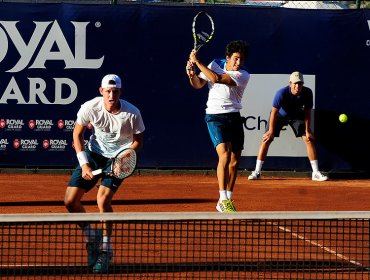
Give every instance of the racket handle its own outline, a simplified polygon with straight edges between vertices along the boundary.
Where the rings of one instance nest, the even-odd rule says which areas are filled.
[[[92,172],[92,173],[94,176],[98,175],[102,173],[102,169],[98,169],[93,171]]]

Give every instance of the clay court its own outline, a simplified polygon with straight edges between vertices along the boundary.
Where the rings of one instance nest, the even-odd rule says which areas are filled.
[[[237,180],[235,188],[234,199],[238,211],[366,211],[370,210],[369,198],[370,194],[370,180],[342,179],[319,182],[314,182],[307,178],[278,177],[266,176],[257,181],[249,181],[244,173]],[[158,174],[133,175],[124,181],[114,198],[114,212],[214,212],[218,197],[216,176],[199,174]],[[66,211],[63,205],[64,192],[69,180],[70,174],[15,174],[1,173],[0,178],[1,187],[0,192],[0,213],[65,213]],[[89,212],[98,212],[96,204],[96,190],[92,190],[84,196],[83,202]]]
[[[347,231],[350,222],[339,222],[338,226],[326,231],[309,222],[309,228],[303,235],[299,233],[302,227],[284,223],[278,225],[273,222],[234,222],[225,220],[228,230],[236,230],[233,239],[235,250],[229,251],[230,256],[218,253],[223,244],[215,245],[215,240],[231,239],[220,230],[223,222],[212,225],[216,231],[210,233],[208,245],[197,245],[200,254],[207,252],[203,257],[210,255],[221,257],[216,262],[214,258],[196,260],[193,251],[185,252],[203,239],[206,233],[196,229],[195,223],[178,224],[178,229],[173,228],[167,233],[153,224],[149,225],[152,230],[148,236],[134,225],[116,223],[116,235],[116,260],[107,278],[124,277],[135,279],[140,276],[146,279],[158,279],[159,275],[165,279],[186,279],[196,276],[205,277],[215,269],[218,270],[218,279],[294,279],[321,276],[315,279],[352,279],[368,279],[367,265],[368,261],[368,222],[364,220],[359,222],[353,233]],[[314,182],[305,176],[286,177],[266,176],[257,181],[248,181],[244,172],[237,180],[234,198],[238,212],[279,211],[369,211],[370,207],[368,202],[370,181],[366,179],[360,180],[334,179],[324,182]],[[218,197],[216,176],[211,172],[200,173],[141,172],[127,178],[115,196],[114,203],[114,212],[207,212],[216,213],[215,206]],[[0,173],[1,189],[0,214],[35,213],[66,213],[63,203],[64,192],[69,180],[70,174],[38,174]],[[30,273],[40,280],[54,270],[66,277],[72,272],[68,270],[69,262],[76,262],[74,275],[80,275],[81,279],[100,278],[92,273],[84,266],[84,246],[78,247],[83,251],[76,254],[73,242],[71,251],[65,248],[66,243],[49,243],[45,241],[50,238],[47,229],[43,239],[47,247],[44,251],[50,254],[55,246],[64,252],[65,258],[58,259],[58,264],[51,266],[40,261],[40,266],[22,266],[7,264],[8,260],[4,261],[3,274],[16,277]],[[96,190],[92,189],[84,198],[83,202],[88,212],[98,212],[95,199]],[[28,242],[44,246],[37,241],[41,235],[40,231],[35,240],[20,236],[19,244],[25,243],[25,251],[15,250],[17,258],[37,245],[28,246]],[[331,247],[326,247],[315,241],[330,238],[336,232],[338,237]],[[267,245],[262,248],[262,243],[287,246],[284,253]],[[182,231],[186,227],[188,232],[185,239],[181,239],[181,234],[170,233]],[[359,252],[352,252],[345,249],[350,244],[358,247]],[[13,246],[13,239],[9,239],[4,245],[4,249]],[[133,238],[126,237],[139,230],[141,237]],[[71,239],[78,235],[76,228],[72,227]],[[50,231],[55,234],[61,231],[53,226]],[[32,262],[39,260],[31,254],[29,258]],[[9,232],[13,229],[5,227],[3,232]],[[158,239],[165,243],[159,247]],[[135,254],[132,260],[130,254],[135,250]],[[288,239],[279,241],[285,235]],[[158,259],[159,255],[163,257],[163,261]],[[271,232],[271,240],[267,236]],[[146,238],[148,243],[142,243]],[[83,244],[81,239],[77,242]]]

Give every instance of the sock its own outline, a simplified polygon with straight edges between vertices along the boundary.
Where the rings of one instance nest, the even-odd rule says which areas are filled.
[[[220,198],[221,201],[226,200],[228,199],[227,192],[224,190],[220,191],[219,190]]]
[[[230,201],[232,198],[233,192],[231,191],[227,191],[227,196]]]
[[[102,251],[110,251],[108,252],[112,251],[112,247],[111,238],[110,236],[103,236],[102,241],[102,246],[101,244],[102,248],[101,246]]]
[[[263,165],[264,161],[258,160],[257,158],[255,171],[260,173]]]
[[[313,172],[318,172],[319,171],[318,166],[318,161],[317,160],[314,160],[310,161],[310,162]]]
[[[90,223],[89,225],[85,226],[83,229],[83,233],[86,238],[86,242],[89,242],[94,241],[95,237],[95,229],[91,227]]]

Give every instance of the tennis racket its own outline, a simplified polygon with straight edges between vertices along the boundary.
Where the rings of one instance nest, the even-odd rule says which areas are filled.
[[[194,41],[194,49],[197,51],[204,45],[210,41],[211,40],[214,33],[214,23],[212,17],[207,13],[203,11],[201,11],[195,15],[192,25],[192,29]]]
[[[135,150],[130,148],[127,148],[118,153],[109,163],[105,168],[95,170],[92,172],[94,176],[103,173],[113,176],[119,179],[123,179],[128,177],[133,174],[134,171],[136,167],[137,158]],[[107,170],[109,171],[104,171],[104,169],[108,168],[109,166],[111,167]]]

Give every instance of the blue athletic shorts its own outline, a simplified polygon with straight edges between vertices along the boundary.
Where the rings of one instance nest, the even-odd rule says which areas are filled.
[[[234,113],[214,114],[206,114],[205,119],[208,129],[210,137],[215,148],[218,144],[223,143],[231,142],[232,148],[234,152],[243,150],[244,146],[244,136],[243,121],[239,112],[232,112]]]
[[[97,176],[92,180],[86,180],[82,178],[82,170],[79,165],[73,172],[69,182],[68,186],[73,187],[77,187],[85,189],[85,192],[87,192],[93,188],[94,186],[98,185],[98,181],[101,179],[100,185],[102,185],[110,189],[114,192],[116,192],[121,183],[122,183],[123,179],[118,179],[112,176],[107,175],[103,173]],[[111,161],[111,159],[106,158],[96,153],[94,153],[86,149],[87,157],[90,165],[93,170],[102,168],[103,169],[110,169],[109,164]]]

